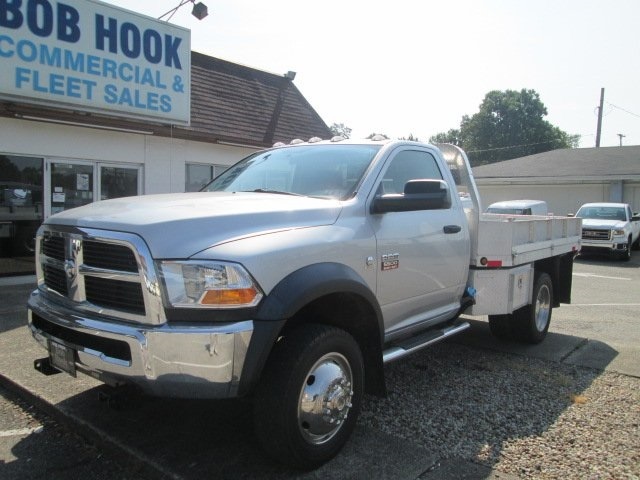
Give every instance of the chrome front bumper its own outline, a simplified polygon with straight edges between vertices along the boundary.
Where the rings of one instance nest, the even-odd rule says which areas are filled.
[[[597,241],[581,240],[581,247],[586,250],[589,249],[599,249],[613,251],[619,251],[623,250],[627,248],[627,243],[626,238],[620,238],[620,241],[618,242],[614,240],[606,241]]]
[[[51,340],[71,348],[74,353],[76,369],[110,385],[133,384],[153,395],[184,398],[228,398],[237,396],[241,375],[250,341],[254,330],[254,324],[252,320],[214,325],[209,324],[200,326],[141,325],[108,322],[97,318],[89,318],[46,299],[37,289],[31,295],[28,302],[28,325],[34,338],[47,350]]]

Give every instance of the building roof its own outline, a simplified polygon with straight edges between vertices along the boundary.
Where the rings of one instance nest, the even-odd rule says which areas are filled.
[[[640,146],[560,149],[480,166],[473,168],[474,177],[485,181],[505,179],[559,178],[574,179],[609,179],[640,178]]]
[[[315,136],[327,139],[330,135],[330,130],[289,78],[283,75],[276,75],[198,53],[192,52],[191,128],[194,132],[261,146],[270,146],[274,143],[280,141],[287,143],[296,138],[308,139]]]
[[[259,147],[268,147],[279,141],[287,143],[296,138],[307,140],[312,137],[330,138],[331,132],[325,123],[293,83],[292,79],[284,75],[277,75],[195,52],[191,52],[191,122],[189,126],[170,125],[98,114],[5,101],[0,102],[0,116],[20,118],[37,118],[69,123],[118,129],[142,130],[156,135],[214,143],[228,143]]]

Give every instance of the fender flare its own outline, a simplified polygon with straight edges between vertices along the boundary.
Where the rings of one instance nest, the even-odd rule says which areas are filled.
[[[379,332],[382,339],[383,329],[382,314],[377,299],[360,275],[351,268],[343,264],[326,262],[309,265],[293,272],[279,282],[266,297],[259,306],[255,315],[256,320],[277,320],[289,318],[307,304],[323,296],[334,293],[352,293],[363,297],[372,307],[376,314]]]
[[[367,303],[374,315],[375,329],[360,326],[359,333],[365,332],[356,339],[361,345],[366,366],[367,392],[379,395],[386,395],[382,354],[382,344],[384,337],[384,325],[382,313],[376,297],[361,276],[350,267],[339,263],[326,262],[309,265],[293,272],[279,282],[263,300],[258,307],[254,317],[257,323],[267,324],[275,322],[278,330],[284,327],[286,320],[292,317],[305,306],[324,296],[336,293],[344,293],[357,295]],[[271,350],[271,346],[266,347],[269,351],[262,351],[261,359],[255,362],[256,366],[263,364]],[[345,325],[346,329],[358,329],[353,325]]]

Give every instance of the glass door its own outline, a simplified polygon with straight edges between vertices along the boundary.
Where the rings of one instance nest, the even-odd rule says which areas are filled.
[[[43,219],[43,180],[44,158],[0,154],[0,276],[30,274],[34,272],[34,261],[35,239],[36,232]]]
[[[48,199],[49,201],[49,211],[51,215],[73,208],[88,204],[94,201],[95,170],[92,164],[76,162],[49,161],[49,180],[50,178]]]

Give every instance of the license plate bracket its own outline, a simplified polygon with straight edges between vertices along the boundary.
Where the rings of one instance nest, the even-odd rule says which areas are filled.
[[[75,377],[76,377],[75,354],[75,350],[63,344],[50,339],[49,342],[49,354],[50,362],[52,366]]]

